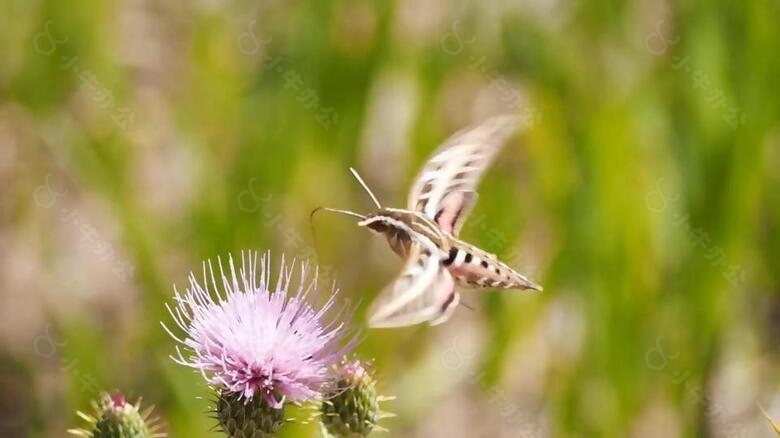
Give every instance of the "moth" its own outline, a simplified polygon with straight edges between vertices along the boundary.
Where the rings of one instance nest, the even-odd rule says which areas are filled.
[[[375,212],[365,215],[346,210],[327,208],[322,209],[359,218],[358,224],[384,236],[394,252],[404,259],[405,263],[400,273],[376,298],[369,309],[369,326],[376,328],[402,327],[427,322],[431,325],[443,323],[451,317],[460,301],[459,289],[513,289],[542,291],[542,287],[499,260],[495,255],[462,240],[458,237],[465,220],[478,198],[476,189],[483,174],[515,129],[514,117],[506,115],[489,119],[481,124],[455,133],[434,152],[416,177],[410,190],[406,209],[383,207],[354,168],[350,170],[372,199],[377,208]]]

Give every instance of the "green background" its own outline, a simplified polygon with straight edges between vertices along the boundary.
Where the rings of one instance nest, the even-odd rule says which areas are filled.
[[[82,389],[85,373],[95,377],[98,389],[119,389],[154,406],[170,436],[217,436],[207,415],[209,392],[198,375],[171,362],[174,344],[158,323],[170,320],[163,306],[203,260],[250,249],[297,256],[313,244],[308,214],[320,204],[368,212],[373,204],[347,171],[354,165],[385,204],[402,208],[413,176],[436,145],[458,129],[511,109],[502,101],[514,86],[525,99],[518,115],[535,107],[542,119],[511,140],[480,186],[481,198],[473,214],[484,226],[467,226],[462,237],[504,257],[515,250],[513,267],[535,274],[545,289],[540,295],[509,291],[468,293],[455,317],[443,326],[364,331],[358,354],[373,361],[382,392],[397,398],[383,407],[399,416],[383,423],[393,436],[511,437],[522,424],[546,437],[718,437],[738,422],[751,438],[772,436],[757,403],[780,417],[778,387],[780,208],[780,132],[778,128],[780,5],[773,1],[643,2],[320,1],[262,2],[205,0],[186,2],[9,0],[0,16],[0,255],[0,431],[2,436],[62,436],[65,429],[80,425],[74,411],[87,409],[92,392]],[[365,307],[402,264],[381,239],[356,226],[351,219],[324,215],[316,219],[318,263],[335,268],[343,293],[361,304],[354,324],[363,324]],[[60,222],[61,209],[79,208],[78,219],[91,224],[134,269],[134,276],[122,284],[76,226]],[[338,115],[338,123],[325,130],[299,95],[309,89]],[[458,368],[441,363],[454,339],[473,358]],[[47,209],[45,190],[35,192],[49,173],[52,188],[69,193]],[[61,344],[50,357],[34,347],[46,329]],[[123,106],[135,113],[134,123],[122,130],[111,118]],[[512,426],[501,414],[514,402],[524,419]],[[50,53],[47,38],[34,39],[50,20],[49,33],[62,42]],[[731,108],[746,117],[733,129],[721,116]],[[311,436],[314,429],[299,425],[287,427],[284,436]],[[723,275],[732,266],[746,275],[732,286]],[[251,55],[252,38],[237,39],[251,29],[263,41]],[[79,76],[89,69],[99,82],[94,91]],[[99,99],[110,91],[117,108],[101,109]],[[292,71],[301,76],[297,92],[284,79]],[[666,367],[652,349],[659,343],[669,356]],[[237,200],[249,187],[263,199],[253,208],[251,195]],[[484,55],[486,74],[467,66]],[[80,72],[60,66],[75,55]],[[659,184],[670,201],[664,205],[654,192]],[[698,228],[708,236],[698,246],[692,234]],[[671,224],[687,214],[690,230]],[[698,403],[691,393],[707,390],[710,397]],[[263,68],[279,55],[281,71]],[[672,67],[687,56],[690,72]],[[469,370],[481,377],[481,384],[468,384]],[[491,85],[491,70],[508,82]],[[264,224],[281,214],[280,229]],[[702,90],[692,78],[707,74]],[[685,383],[675,383],[679,373],[690,373]],[[653,36],[659,26],[668,44]],[[507,399],[490,399],[499,390]]]

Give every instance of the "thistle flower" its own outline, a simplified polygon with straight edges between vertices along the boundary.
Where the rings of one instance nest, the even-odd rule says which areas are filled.
[[[393,399],[389,397],[378,396],[375,381],[366,367],[358,360],[343,362],[339,370],[338,381],[333,390],[325,396],[321,406],[320,413],[325,436],[333,436],[341,438],[355,438],[366,437],[374,430],[385,430],[376,424],[380,419],[392,416],[391,414],[380,411],[380,402]]]
[[[255,426],[265,425],[270,427],[264,433],[271,435],[281,426],[281,411],[286,401],[298,404],[317,399],[330,383],[332,368],[356,343],[349,324],[351,314],[346,306],[337,306],[337,291],[332,292],[321,307],[316,308],[310,303],[317,281],[317,270],[307,285],[310,270],[307,263],[300,264],[300,281],[294,291],[290,284],[296,262],[287,267],[282,259],[279,277],[273,292],[270,285],[270,261],[267,253],[262,259],[258,273],[256,252],[246,256],[242,252],[242,266],[237,273],[231,256],[228,263],[229,275],[225,274],[218,259],[221,289],[217,284],[211,262],[203,265],[204,287],[200,285],[192,273],[189,278],[189,286],[183,295],[175,292],[175,306],[168,309],[176,323],[185,333],[183,340],[169,332],[184,348],[177,347],[178,357],[173,358],[177,363],[198,370],[209,385],[218,390],[217,415],[223,427],[229,434],[229,419],[235,420],[231,430],[243,430],[249,418],[263,418]],[[209,290],[209,278],[214,290]]]
[[[89,424],[86,428],[72,429],[67,432],[77,436],[93,438],[148,438],[165,437],[164,433],[159,432],[159,426],[156,418],[151,418],[152,406],[141,412],[140,408],[141,399],[134,404],[126,402],[125,397],[120,393],[112,394],[102,393],[98,399],[92,402],[94,416],[81,412],[76,413]]]

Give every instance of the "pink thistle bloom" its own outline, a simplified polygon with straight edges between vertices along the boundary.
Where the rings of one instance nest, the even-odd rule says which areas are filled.
[[[126,404],[126,400],[123,394],[118,391],[111,395],[110,394],[110,399],[115,409],[122,409]]]
[[[177,337],[163,324],[167,332],[184,347],[177,346],[178,357],[172,357],[177,363],[199,370],[209,385],[237,395],[246,402],[259,395],[265,398],[271,407],[280,409],[286,400],[296,403],[310,401],[318,397],[332,380],[332,367],[355,346],[356,338],[350,327],[351,312],[347,306],[337,306],[338,290],[333,290],[319,309],[310,303],[309,293],[317,288],[317,269],[308,285],[309,263],[300,263],[300,280],[294,290],[291,285],[295,262],[289,267],[282,261],[279,277],[273,291],[270,285],[270,262],[268,253],[261,258],[259,276],[257,269],[258,253],[242,254],[242,265],[237,275],[232,256],[229,260],[229,275],[225,275],[218,258],[221,289],[217,284],[211,262],[203,264],[203,288],[192,272],[189,277],[189,286],[182,295],[175,289],[175,305],[167,307],[175,322],[185,333],[184,340]],[[209,278],[213,289],[209,290]]]

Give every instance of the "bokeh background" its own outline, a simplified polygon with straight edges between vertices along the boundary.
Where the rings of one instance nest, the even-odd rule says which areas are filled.
[[[356,323],[364,321],[364,307],[402,265],[382,241],[341,216],[317,216],[318,243],[314,248],[308,214],[320,204],[368,212],[373,205],[347,171],[355,165],[385,205],[403,206],[411,179],[436,145],[458,129],[499,113],[516,113],[523,131],[512,139],[481,185],[481,198],[463,235],[544,284],[544,293],[497,292],[468,294],[453,320],[442,326],[365,332],[358,355],[373,359],[382,392],[397,397],[384,408],[399,415],[385,422],[391,437],[769,437],[773,435],[757,405],[780,417],[778,353],[780,342],[780,163],[778,26],[780,6],[777,1],[449,1],[445,0],[171,1],[116,0],[79,2],[7,0],[0,15],[0,399],[1,437],[61,437],[98,391],[119,389],[154,406],[171,437],[218,436],[207,414],[209,392],[198,376],[168,359],[175,345],[158,323],[170,320],[163,305],[203,260],[249,248],[305,256],[332,270],[346,295],[362,302]],[[314,428],[300,425],[287,428],[284,437],[317,436]]]

